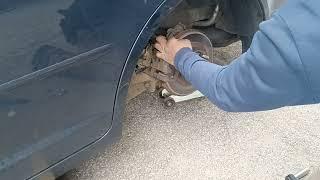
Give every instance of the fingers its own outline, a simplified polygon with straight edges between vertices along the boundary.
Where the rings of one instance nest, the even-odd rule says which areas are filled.
[[[165,58],[165,46],[167,45],[167,41],[166,37],[162,36],[158,36],[157,38],[156,36],[156,41],[157,41],[154,46],[159,52],[156,53],[156,56],[161,59],[165,60],[166,56]]]
[[[157,38],[156,36],[156,41],[157,41],[154,46],[159,52],[164,52],[164,48],[167,44],[167,40],[166,37],[162,36],[158,36]]]
[[[156,55],[157,57],[163,60],[166,60],[165,54],[161,52],[157,52]]]
[[[163,46],[161,44],[157,43],[154,45],[155,49],[156,49],[160,52],[163,52],[164,50]]]
[[[162,36],[157,36],[156,39],[157,42],[161,44],[166,44],[167,42],[167,41],[166,37]]]
[[[162,36],[158,36],[157,38],[156,36],[156,42],[153,47],[159,51],[156,54],[157,57],[169,63],[170,64],[174,65],[174,58],[177,52],[181,49],[185,47],[189,47],[192,48],[189,40],[181,40],[174,38],[174,37],[167,40],[166,37]]]

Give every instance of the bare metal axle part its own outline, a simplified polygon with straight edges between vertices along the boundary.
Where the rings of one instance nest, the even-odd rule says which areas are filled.
[[[161,95],[164,99],[164,105],[168,107],[173,107],[176,103],[181,102],[182,102],[198,98],[203,97],[205,96],[200,92],[199,91],[195,91],[192,93],[188,95],[184,96],[170,95],[170,92],[165,89],[160,92],[160,97]]]

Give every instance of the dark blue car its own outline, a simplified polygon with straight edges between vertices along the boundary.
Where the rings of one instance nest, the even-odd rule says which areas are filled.
[[[76,167],[80,162],[119,138],[121,134],[121,121],[126,102],[145,91],[158,92],[164,89],[171,94],[182,96],[192,93],[193,89],[174,68],[154,56],[155,51],[152,44],[156,35],[187,37],[200,37],[210,41],[206,44],[196,44],[200,53],[211,59],[210,48],[226,46],[241,39],[243,50],[248,48],[259,23],[267,18],[270,13],[267,0],[124,0],[0,0],[0,180],[37,179],[57,177]],[[170,105],[169,99],[164,99],[165,104]]]

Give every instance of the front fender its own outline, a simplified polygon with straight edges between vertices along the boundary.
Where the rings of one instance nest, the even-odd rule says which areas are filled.
[[[159,28],[161,20],[162,20],[182,2],[182,0],[164,0],[153,13],[146,22],[144,26],[137,37],[129,53],[123,68],[119,81],[115,99],[114,108],[113,121],[113,125],[121,124],[121,121],[125,106],[126,99],[130,81],[137,62],[138,58],[148,42],[150,38],[154,35],[155,31]]]

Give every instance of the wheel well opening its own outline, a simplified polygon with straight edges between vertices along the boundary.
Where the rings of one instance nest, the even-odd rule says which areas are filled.
[[[177,72],[173,70],[164,62],[156,58],[154,53],[154,49],[152,45],[154,42],[154,38],[158,35],[163,35],[168,37],[169,31],[179,32],[185,30],[196,30],[206,35],[206,36],[211,42],[213,48],[217,48],[226,47],[238,41],[242,41],[242,51],[246,51],[249,46],[250,46],[253,35],[258,30],[258,24],[265,19],[263,8],[260,0],[183,0],[180,4],[165,17],[160,23],[160,25],[139,58],[136,68],[131,79],[127,101],[132,99],[145,91],[156,92],[163,89],[168,89],[168,81],[172,81],[172,77],[174,77]],[[181,88],[184,90],[188,89],[188,93],[192,91],[187,83],[183,82],[186,86]],[[223,49],[214,53],[215,57],[219,55],[223,57]],[[177,83],[182,81],[180,77],[173,81]],[[174,93],[178,91],[172,90],[171,93],[177,95],[184,94]],[[230,63],[230,57],[227,62]]]

